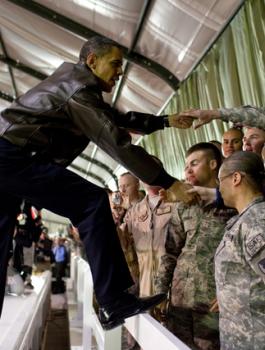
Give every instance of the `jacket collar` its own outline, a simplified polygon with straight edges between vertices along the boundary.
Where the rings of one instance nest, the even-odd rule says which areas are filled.
[[[247,206],[240,214],[236,215],[230,219],[227,223],[227,229],[230,229],[239,219],[241,217],[247,212],[250,208],[259,203],[264,202],[264,197],[262,196],[260,196],[258,197],[247,205]]]

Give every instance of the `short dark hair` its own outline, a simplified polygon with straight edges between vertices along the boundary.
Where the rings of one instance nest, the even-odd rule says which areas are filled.
[[[228,132],[233,131],[238,132],[242,137],[243,139],[244,134],[241,128],[233,127],[231,128],[230,128],[223,133],[224,134]]]
[[[264,166],[261,156],[253,152],[245,151],[237,151],[223,161],[222,170],[228,173],[241,172],[245,174],[249,185],[254,189],[256,189],[262,192],[265,175]]]
[[[105,54],[110,51],[112,47],[116,47],[120,48],[119,44],[112,40],[104,37],[98,36],[93,36],[88,40],[84,43],[80,51],[79,58],[79,62],[81,63],[85,63],[87,59],[87,57],[90,53],[94,53],[98,56],[101,56]]]
[[[218,148],[214,144],[207,142],[200,142],[190,147],[186,152],[186,157],[193,153],[198,151],[202,151],[206,153],[210,159],[212,159],[216,160],[217,164],[217,166],[216,170],[218,171],[222,163],[222,157],[221,153]]]

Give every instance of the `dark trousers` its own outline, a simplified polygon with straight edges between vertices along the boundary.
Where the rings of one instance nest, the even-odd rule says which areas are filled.
[[[65,277],[65,269],[66,265],[65,262],[55,262],[55,274],[56,282],[61,282],[63,277]]]
[[[84,244],[88,260],[92,273],[96,297],[100,305],[106,305],[119,296],[122,292],[133,284],[118,238],[112,217],[107,194],[104,190],[62,167],[43,160],[13,145],[0,137],[0,260],[0,312],[1,310],[4,296],[9,247],[14,231],[15,219],[18,212],[21,199],[26,199],[35,205],[49,210],[61,216],[68,217],[79,230],[80,236]]]

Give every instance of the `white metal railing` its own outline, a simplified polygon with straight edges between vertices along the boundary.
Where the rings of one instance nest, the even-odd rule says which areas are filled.
[[[43,279],[44,281],[42,288],[39,294],[32,314],[30,318],[31,318],[28,324],[24,334],[23,339],[20,343],[18,349],[20,350],[37,349],[40,347],[43,330],[45,326],[45,322],[47,318],[50,302],[51,275],[51,271],[46,271],[37,279]],[[30,344],[28,343],[30,338]]]
[[[50,300],[51,272],[50,271],[46,271],[39,276],[32,276],[32,282],[34,286],[34,290],[19,296],[5,296],[5,301],[2,316],[0,322],[0,350],[35,350],[40,348],[42,335],[49,308]]]
[[[87,262],[78,257],[74,257],[71,261],[71,284],[73,287],[73,292],[76,292],[76,297],[79,315],[80,318],[80,310],[82,307],[83,344],[83,349],[87,350],[91,349],[92,339],[92,334],[97,344],[97,349],[102,350],[121,350],[122,336],[122,327],[120,326],[110,331],[104,331],[98,319],[93,307],[93,283],[90,268]],[[127,319],[124,325],[136,340],[143,350],[189,350],[191,349],[182,342],[158,322],[148,314],[142,314]]]

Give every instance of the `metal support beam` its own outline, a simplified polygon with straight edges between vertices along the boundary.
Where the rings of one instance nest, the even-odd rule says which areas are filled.
[[[0,98],[9,102],[13,102],[14,98],[15,97],[13,97],[8,94],[1,91],[0,92]]]
[[[99,182],[104,186],[102,187],[107,187],[107,186],[103,179],[97,175],[96,175],[93,173],[85,171],[83,168],[78,166],[74,164],[72,164],[68,166],[70,167],[68,168],[72,168],[82,173],[83,174],[84,174],[93,178]]]
[[[130,53],[134,50],[138,40],[141,33],[142,28],[145,21],[148,13],[151,7],[153,1],[151,0],[145,0],[141,10],[139,18],[137,24],[135,33],[130,47],[128,51],[128,53]]]
[[[43,80],[48,77],[47,75],[40,72],[34,69],[29,67],[24,64],[14,60],[9,57],[3,57],[5,56],[0,54],[0,61],[14,68],[24,72],[25,73],[38,79]]]
[[[145,0],[143,5],[141,11],[136,28],[136,29],[131,45],[128,50],[128,54],[131,54],[134,50],[140,35],[141,31],[141,30],[146,19],[147,14],[150,9],[152,2],[152,0]],[[129,67],[129,63],[127,60],[123,68],[123,75],[120,79],[114,93],[112,100],[112,107],[114,108],[121,93]]]
[[[12,85],[13,91],[13,95],[15,98],[18,97],[18,92],[16,84],[14,77],[14,75],[11,67],[8,63],[8,69]],[[1,30],[0,32],[0,42],[2,49],[4,58],[8,58],[7,51],[2,37]]]
[[[36,2],[31,0],[7,0],[10,2],[27,10],[68,30],[69,31],[87,39],[92,36],[100,34],[79,23],[74,21],[69,18],[58,13]],[[136,52],[128,52],[127,48],[118,44],[123,50],[124,56],[127,60],[131,62],[139,65],[153,73],[158,76],[170,85],[174,90],[178,85],[179,81],[168,69]]]
[[[84,153],[83,153],[79,155],[79,157],[98,166],[103,169],[111,175],[111,176],[114,180],[117,185],[118,185],[118,181],[117,176],[113,173],[112,169],[105,164],[100,161],[89,156]]]

